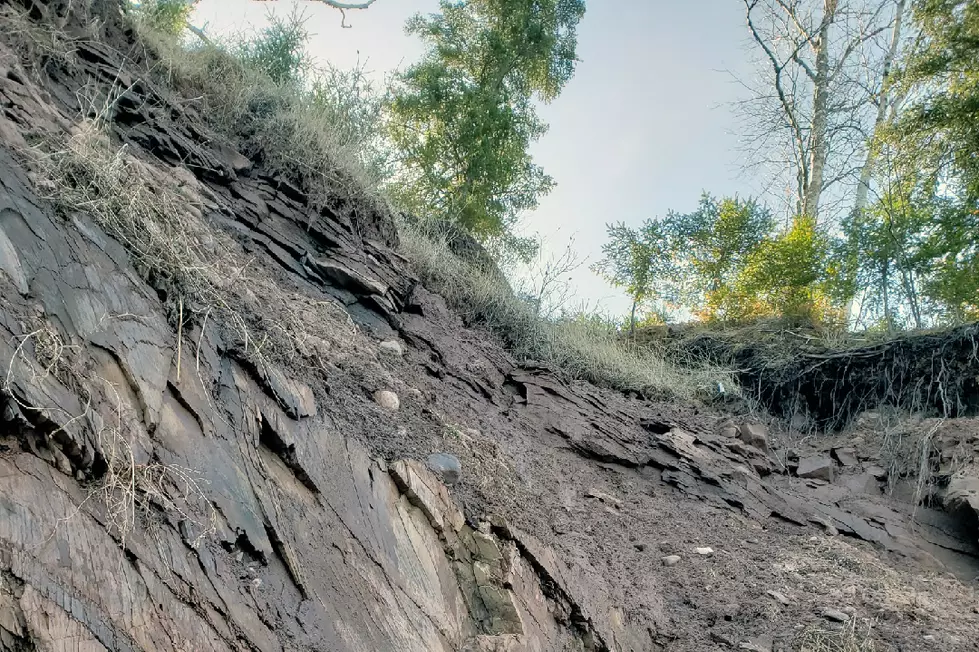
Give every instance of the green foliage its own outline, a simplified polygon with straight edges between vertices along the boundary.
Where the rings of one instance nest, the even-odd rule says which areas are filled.
[[[726,198],[719,200],[704,192],[696,211],[686,214],[671,212],[662,220],[647,220],[636,230],[623,224],[608,225],[608,240],[603,247],[603,258],[591,268],[615,286],[623,288],[633,301],[633,314],[639,306],[654,308],[660,319],[682,307],[706,319],[722,320],[741,313],[731,302],[741,294],[735,284],[742,281],[742,274],[775,226],[770,212],[752,199]]]
[[[312,66],[305,49],[310,36],[305,25],[306,20],[303,15],[294,11],[289,17],[284,19],[273,13],[269,13],[269,25],[261,30],[252,38],[239,42],[236,47],[235,56],[247,66],[266,75],[277,84],[300,82]]]
[[[876,203],[864,215],[855,217],[847,224],[849,251],[856,252],[857,266],[855,285],[870,288],[869,300],[885,323],[899,325],[909,321],[920,328],[927,320],[958,321],[979,316],[979,4],[964,0],[917,0],[913,5],[913,19],[921,35],[900,70],[899,89],[912,100],[876,145],[889,163],[878,182],[881,188]]]
[[[673,241],[669,237],[667,228],[660,221],[648,220],[640,228],[634,229],[622,223],[607,225],[608,240],[602,247],[603,258],[592,266],[593,270],[614,286],[623,289],[632,301],[630,326],[634,326],[637,310],[648,300],[664,300],[673,294],[669,280],[676,277],[672,256]]]
[[[189,17],[193,10],[193,3],[188,0],[149,0],[138,5],[136,9],[140,18],[157,31],[178,37],[187,27]]]
[[[709,319],[723,318],[726,298],[730,295],[730,287],[745,267],[752,253],[774,229],[774,221],[769,210],[751,199],[743,201],[736,197],[718,200],[704,192],[697,210],[685,215],[671,213],[667,219],[677,253],[689,270],[685,304],[696,307]]]
[[[913,146],[924,147],[936,154],[947,156],[963,200],[972,203],[973,207],[979,202],[979,82],[979,4],[969,0],[918,0],[914,5],[914,17],[921,30],[924,46],[911,54],[903,72],[903,85],[918,98],[899,123],[896,136],[902,140],[908,156],[918,156],[920,149],[908,149]]]
[[[540,198],[555,184],[531,158],[528,147],[547,130],[534,111],[532,100],[551,101],[571,77],[575,66],[576,27],[584,12],[583,0],[441,0],[441,14],[414,17],[407,26],[408,32],[420,36],[429,48],[423,58],[399,76],[390,107],[389,131],[393,146],[400,154],[401,170],[390,192],[411,213],[456,221],[483,240],[496,240],[526,249],[527,242],[513,241],[512,230],[521,213],[535,208]]]
[[[730,287],[724,299],[725,315],[728,319],[738,321],[766,316],[784,316],[819,323],[838,316],[833,306],[830,287],[832,272],[827,266],[830,243],[826,235],[819,230],[814,217],[799,216],[795,218],[788,229],[774,237],[762,240],[746,258],[744,267]]]

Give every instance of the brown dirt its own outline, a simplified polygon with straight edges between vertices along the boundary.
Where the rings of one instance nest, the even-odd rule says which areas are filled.
[[[0,121],[0,234],[14,244],[12,256],[0,240],[0,363],[42,322],[70,344],[72,371],[14,379],[10,395],[68,408],[94,396],[97,406],[114,401],[93,379],[115,372],[147,427],[133,447],[137,459],[178,462],[207,476],[206,499],[224,522],[197,553],[187,551],[188,525],[159,506],[159,541],[139,532],[68,564],[71,541],[93,541],[113,528],[85,491],[105,475],[105,459],[88,459],[96,427],[20,412],[6,399],[0,457],[11,483],[0,498],[1,513],[24,527],[2,530],[0,616],[14,594],[25,605],[29,591],[109,590],[102,602],[66,610],[108,649],[396,649],[385,624],[362,615],[375,603],[405,614],[379,596],[399,563],[378,557],[380,508],[366,498],[386,462],[444,451],[460,457],[464,477],[451,491],[474,529],[489,521],[493,534],[532,561],[548,608],[575,636],[581,650],[979,650],[977,535],[930,503],[915,509],[902,489],[917,477],[888,458],[893,432],[869,422],[835,440],[771,428],[771,456],[726,436],[726,426],[768,420],[709,408],[642,401],[581,383],[568,385],[546,368],[517,364],[488,333],[466,328],[438,296],[419,286],[398,253],[390,216],[356,216],[309,206],[303,191],[266,176],[208,133],[201,120],[148,79],[136,79],[111,128],[117,143],[128,142],[139,160],[193,196],[201,217],[249,267],[249,279],[231,304],[253,333],[269,330],[284,319],[282,306],[298,307],[297,322],[317,331],[302,349],[256,359],[231,327],[207,330],[202,306],[180,323],[184,370],[195,368],[196,380],[176,377],[176,300],[126,262],[125,252],[84,216],[59,214],[25,155],[30,138],[64,135],[81,113],[77,91],[91,79],[112,80],[139,61],[133,43],[104,3],[95,3],[108,17],[104,34],[81,40],[71,67],[51,60],[28,76],[9,43],[1,48],[3,117]],[[830,485],[801,479],[788,472],[791,447],[804,458],[849,443],[858,460]],[[52,551],[12,563],[43,548],[31,533],[63,501],[88,518]],[[975,421],[945,421],[950,445],[936,450],[965,450],[979,434]],[[165,623],[199,622],[208,622],[208,644],[183,645]],[[135,313],[144,317],[93,327],[84,311],[96,297],[114,314]],[[394,390],[402,401],[398,412],[383,412],[370,397],[377,389]],[[395,336],[408,346],[404,359],[377,352],[377,341]],[[51,339],[30,338],[29,359],[45,361]],[[3,634],[0,651],[41,645]],[[856,482],[886,461],[890,480]],[[117,567],[99,568],[117,545],[127,548]],[[848,626],[824,618],[828,608],[851,615]],[[421,649],[406,624],[404,649]],[[49,21],[67,7],[41,4]],[[86,579],[64,579],[65,565]],[[674,553],[681,561],[668,567],[660,559]],[[442,649],[458,649],[441,630]],[[161,549],[173,557],[168,574]],[[266,584],[252,584],[256,567]],[[921,440],[920,428],[903,441]]]

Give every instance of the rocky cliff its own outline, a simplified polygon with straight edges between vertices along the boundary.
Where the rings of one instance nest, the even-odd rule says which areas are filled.
[[[315,202],[304,185],[264,170],[260,154],[246,156],[208,131],[192,102],[169,91],[113,2],[55,2],[0,3],[0,372],[0,650],[250,650],[401,651],[817,649],[827,641],[876,640],[887,649],[975,649],[976,536],[956,515],[886,498],[877,458],[819,449],[788,451],[760,425],[701,407],[650,403],[580,383],[566,383],[547,368],[514,362],[490,335],[462,324],[439,296],[421,285],[400,253],[394,217],[341,195]],[[449,485],[424,462],[435,451],[459,458],[462,477]],[[976,448],[967,427],[955,451]]]

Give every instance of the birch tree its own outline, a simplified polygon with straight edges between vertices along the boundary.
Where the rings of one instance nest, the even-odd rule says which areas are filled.
[[[886,60],[894,61],[888,47],[897,29],[898,39],[904,0],[743,0],[750,43],[758,54],[759,78],[742,82],[750,94],[737,105],[744,121],[745,160],[749,167],[760,166],[773,170],[775,183],[784,181],[789,213],[825,222],[842,216],[855,200],[854,190],[866,165],[867,144],[874,130],[875,102],[883,98]]]

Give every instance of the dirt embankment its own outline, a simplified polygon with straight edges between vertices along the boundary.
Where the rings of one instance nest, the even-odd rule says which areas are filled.
[[[735,368],[738,379],[748,396],[771,414],[787,419],[807,420],[818,430],[841,430],[850,425],[861,413],[884,405],[903,410],[950,418],[979,415],[979,324],[970,324],[939,332],[913,333],[866,343],[849,343],[830,347],[819,333],[803,329],[781,328],[775,323],[742,328],[711,330],[695,328],[648,334],[643,340],[678,359],[705,361]]]
[[[34,4],[28,14],[3,2],[0,59],[0,358],[3,383],[0,429],[0,650],[327,650],[331,651],[842,649],[976,649],[976,532],[959,516],[886,496],[889,472],[870,446],[830,451],[700,407],[643,402],[584,384],[567,385],[546,368],[517,365],[489,335],[466,328],[438,296],[419,285],[398,250],[392,216],[353,205],[344,196],[318,206],[303,185],[272,174],[211,134],[193,108],[147,73],[141,48],[112,2]],[[447,488],[423,463],[432,452],[448,452],[461,460],[461,480]],[[947,450],[956,467],[976,448],[972,424],[962,422],[963,433]],[[90,97],[113,95],[112,111],[92,120]]]

